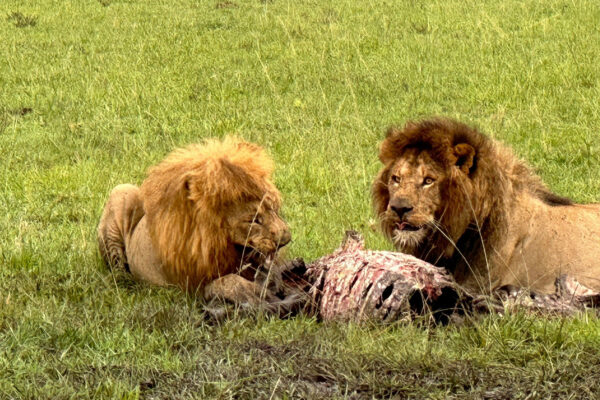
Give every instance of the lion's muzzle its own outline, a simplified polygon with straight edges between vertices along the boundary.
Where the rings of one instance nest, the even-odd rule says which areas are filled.
[[[278,249],[283,247],[290,243],[291,239],[291,234],[289,230],[289,228],[282,233],[281,237],[277,243],[277,247]]]
[[[389,207],[398,217],[402,220],[405,215],[411,212],[415,208],[411,204],[409,200],[405,198],[395,198],[390,200]]]

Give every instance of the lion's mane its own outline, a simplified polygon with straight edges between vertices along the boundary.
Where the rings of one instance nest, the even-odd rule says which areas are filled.
[[[229,136],[222,141],[214,139],[173,151],[160,163],[149,170],[147,177],[141,186],[145,214],[148,219],[148,227],[151,239],[160,256],[169,280],[189,289],[202,286],[219,277],[235,271],[240,265],[240,259],[232,245],[228,240],[229,234],[226,229],[227,209],[228,205],[255,200],[260,200],[267,196],[276,204],[280,203],[280,194],[272,182],[273,163],[261,147]]]

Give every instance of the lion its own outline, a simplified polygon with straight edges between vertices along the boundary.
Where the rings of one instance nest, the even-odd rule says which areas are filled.
[[[102,214],[98,228],[98,241],[101,257],[110,266],[123,266],[137,279],[161,286],[175,285],[185,290],[201,294],[207,301],[217,297],[237,303],[257,305],[265,298],[264,288],[252,279],[256,269],[271,266],[280,248],[291,242],[291,235],[287,224],[280,216],[281,196],[272,181],[273,163],[260,146],[227,136],[223,141],[214,139],[173,151],[159,164],[149,169],[148,175],[140,187],[130,184],[117,185],[111,192]]]
[[[551,192],[523,161],[517,159],[507,147],[464,124],[450,119],[435,118],[417,122],[409,122],[402,128],[390,127],[380,147],[379,158],[383,165],[372,185],[372,200],[382,231],[395,245],[396,249],[450,270],[458,282],[475,292],[486,293],[505,287],[525,287],[539,293],[554,293],[557,278],[568,275],[583,285],[597,291],[600,287],[600,204],[582,205]]]

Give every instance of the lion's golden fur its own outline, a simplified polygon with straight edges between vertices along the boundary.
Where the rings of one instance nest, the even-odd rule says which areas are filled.
[[[409,122],[402,128],[390,128],[380,147],[379,159],[384,164],[372,186],[372,197],[375,210],[380,219],[383,232],[391,239],[400,235],[403,239],[396,242],[398,250],[406,251],[435,264],[445,266],[454,272],[459,281],[468,283],[479,290],[510,284],[532,287],[552,293],[554,279],[561,274],[574,274],[591,286],[600,287],[600,268],[593,259],[600,256],[600,211],[597,206],[574,205],[569,199],[553,194],[524,162],[515,157],[510,150],[471,127],[449,119],[436,118],[417,122]],[[408,170],[399,168],[410,156],[417,172],[426,169],[438,172],[435,191],[409,187],[400,182],[399,189],[392,194],[392,176]],[[427,222],[419,232],[402,232],[402,222],[410,219],[413,208],[428,202],[431,211]],[[390,203],[398,204],[401,196],[405,206],[401,215],[391,210]],[[417,237],[417,244],[412,243],[404,238]],[[580,236],[585,237],[585,250]],[[393,177],[398,183],[402,177]],[[417,157],[422,165],[417,166]]]
[[[272,182],[273,163],[261,147],[233,138],[227,138],[222,141],[210,140],[201,145],[197,144],[172,152],[167,158],[149,170],[148,177],[140,187],[150,237],[162,260],[168,280],[188,288],[194,288],[202,286],[219,277],[233,272],[240,267],[240,258],[229,239],[226,220],[229,205],[250,201],[260,201],[265,197],[278,206],[280,202],[280,194]]]

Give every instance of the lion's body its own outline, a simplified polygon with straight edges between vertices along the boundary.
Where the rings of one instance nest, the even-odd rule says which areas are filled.
[[[148,233],[147,220],[144,214],[139,187],[129,184],[122,184],[112,189],[98,228],[99,246],[101,254],[108,264],[114,266],[121,265],[126,266],[136,279],[164,287],[170,283],[164,270],[164,266]]]
[[[403,130],[391,129],[381,147],[380,158],[384,165],[373,185],[373,200],[385,234],[394,241],[398,249],[452,270],[457,280],[475,291],[488,291],[506,285],[531,288],[540,292],[553,293],[555,280],[563,274],[572,276],[589,288],[600,289],[600,205],[580,205],[550,192],[530,169],[506,148],[470,127],[450,120],[436,119],[417,123],[408,123]]]
[[[252,282],[234,274],[243,266],[257,267],[270,261],[280,247],[288,243],[290,239],[289,228],[279,216],[280,195],[271,181],[272,162],[260,147],[228,137],[223,141],[212,140],[202,145],[194,145],[175,151],[159,164],[150,170],[147,178],[140,187],[128,184],[120,185],[113,189],[105,206],[98,228],[98,241],[102,257],[111,266],[126,266],[135,278],[157,285],[176,285],[188,291],[201,290],[205,297],[220,296],[235,300],[250,301],[259,289]]]
[[[600,205],[586,205],[550,206],[534,198],[526,198],[515,205],[515,211],[507,222],[509,229],[504,241],[500,240],[492,249],[498,248],[498,254],[490,256],[492,262],[498,265],[499,276],[492,275],[492,281],[501,286],[509,284],[517,286],[527,286],[549,293],[553,292],[556,278],[564,274],[574,277],[582,284],[596,290],[600,289]],[[508,261],[506,267],[500,267],[504,260]]]

